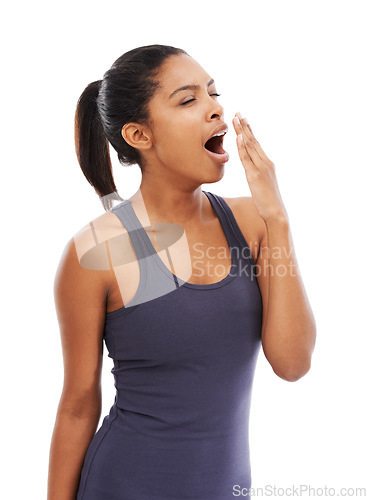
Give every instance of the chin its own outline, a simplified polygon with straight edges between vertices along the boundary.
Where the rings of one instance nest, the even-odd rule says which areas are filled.
[[[223,164],[218,163],[218,164],[213,166],[215,167],[209,171],[210,170],[205,170],[205,180],[202,181],[202,183],[214,183],[219,181],[224,177],[225,171],[225,166],[224,162]]]

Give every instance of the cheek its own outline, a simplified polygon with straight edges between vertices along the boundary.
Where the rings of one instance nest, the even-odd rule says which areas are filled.
[[[168,112],[165,114],[161,112],[155,128],[156,153],[163,162],[177,162],[181,157],[185,162],[190,161],[195,161],[202,148],[202,135],[201,124],[197,117],[190,113],[173,114]]]
[[[200,141],[198,140],[197,135],[193,132],[193,128],[187,127],[188,126],[183,127],[176,124],[168,129],[166,129],[164,133],[161,133],[159,138],[160,148],[161,152],[163,150],[178,152],[178,151],[183,152],[190,151],[197,148],[197,145],[200,145]]]

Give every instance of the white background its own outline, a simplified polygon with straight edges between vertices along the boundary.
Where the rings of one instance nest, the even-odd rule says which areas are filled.
[[[83,226],[104,212],[99,199],[83,175],[75,156],[73,121],[77,99],[88,83],[100,78],[121,54],[137,46],[159,43],[184,48],[215,79],[229,129],[224,143],[230,155],[223,180],[214,185],[202,185],[202,189],[227,197],[251,195],[239,156],[231,120],[237,110],[246,117],[265,152],[276,165],[278,182],[290,220],[299,267],[317,323],[317,341],[310,372],[297,382],[286,382],[274,374],[261,349],[254,380],[250,426],[250,441],[253,487],[265,488],[268,484],[280,488],[308,485],[314,488],[367,487],[366,464],[366,282],[366,100],[366,3],[362,1],[276,1],[95,2],[16,2],[3,9],[1,36],[2,56],[1,78],[2,136],[2,334],[1,391],[3,403],[1,453],[4,459],[0,496],[7,499],[46,499],[49,447],[63,380],[63,360],[53,295],[54,274],[66,242]],[[122,198],[128,198],[138,189],[141,177],[139,166],[121,167],[115,151],[111,148],[116,184]],[[102,420],[114,402],[112,363],[104,350]]]

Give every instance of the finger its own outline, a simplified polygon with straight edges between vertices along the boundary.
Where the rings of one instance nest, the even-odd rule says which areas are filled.
[[[251,159],[255,166],[259,169],[261,169],[265,167],[264,161],[262,160],[253,143],[251,139],[245,138],[248,136],[242,136],[244,137],[245,145],[246,150]]]
[[[264,168],[264,162],[261,157],[257,149],[255,144],[252,140],[249,133],[245,134],[243,125],[238,123],[235,117],[234,123],[237,128],[236,132],[240,135],[242,135],[244,139],[245,152],[251,159],[257,168]]]
[[[234,118],[233,121],[234,127],[236,132],[244,135],[245,140],[249,140],[253,137],[254,137],[249,128],[247,122],[247,120],[243,118],[240,118],[239,113],[237,113]]]
[[[243,123],[240,119],[237,114],[236,114],[232,121],[234,127],[237,134],[242,134],[245,136],[249,138],[249,131],[246,132],[246,128]]]
[[[244,137],[245,143],[249,141],[253,142],[254,147],[255,146],[257,142],[254,138],[247,125],[244,121],[246,119],[239,119],[238,115],[237,114],[233,120],[234,127],[237,134],[242,134]]]
[[[272,163],[263,150],[261,146],[255,137],[251,128],[246,118],[242,118],[240,113],[236,113],[235,117],[236,116],[238,117],[240,124],[240,129],[244,131],[246,135],[251,141],[260,158],[266,163]],[[233,121],[236,122],[236,120]]]
[[[241,161],[245,168],[246,173],[254,173],[258,170],[255,164],[253,163],[252,158],[247,149],[245,143],[246,139],[243,136],[243,134],[238,134],[236,138],[239,154]]]
[[[246,137],[250,139],[252,136],[254,139],[254,135],[253,135],[248,123],[247,119],[242,117],[240,113],[236,113],[234,121],[234,123],[242,133],[244,133]],[[236,116],[238,120],[238,122],[237,123]]]

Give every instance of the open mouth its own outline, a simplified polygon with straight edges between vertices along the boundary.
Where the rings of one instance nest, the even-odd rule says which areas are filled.
[[[216,136],[212,137],[204,144],[204,148],[213,153],[219,154],[223,154],[226,152],[225,151],[222,146],[223,144],[223,137],[225,136],[221,135],[223,136]]]
[[[229,159],[229,155],[223,148],[223,143],[224,133],[223,135],[211,137],[204,145],[203,148],[210,157],[217,162],[222,163],[226,163]]]

